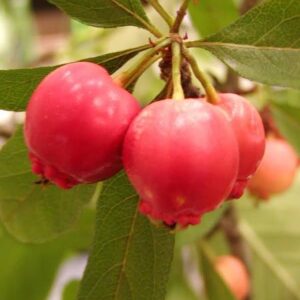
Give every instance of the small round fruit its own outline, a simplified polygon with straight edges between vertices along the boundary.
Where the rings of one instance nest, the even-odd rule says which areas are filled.
[[[123,160],[124,166],[131,182],[141,197],[140,211],[153,219],[161,220],[170,225],[179,224],[184,227],[190,224],[195,224],[199,223],[201,215],[216,208],[228,195],[236,179],[238,164],[238,152],[237,143],[232,129],[224,113],[219,108],[199,99],[175,100],[168,99],[150,104],[136,117],[129,127],[124,141]]]
[[[285,140],[274,138],[268,138],[266,141],[266,150],[261,163],[257,171],[251,179],[250,179],[248,187],[251,193],[263,199],[268,199],[270,195],[280,193],[286,191],[293,183],[298,165],[298,157],[295,151]]]
[[[121,159],[122,145],[125,134],[130,123],[140,110],[139,104],[134,97],[125,90],[114,83],[105,69],[98,65],[86,62],[79,62],[63,66],[50,73],[38,86],[31,98],[26,112],[25,131],[25,140],[29,149],[33,172],[55,183],[62,188],[70,188],[74,185],[81,183],[90,183],[105,179],[117,173],[122,168]]]
[[[248,296],[250,288],[249,277],[248,273],[244,264],[237,258],[233,256],[229,255],[224,255],[226,256],[221,256],[216,259],[215,264],[215,268],[234,295],[237,299],[242,300]]]
[[[228,115],[237,139],[239,148],[239,166],[237,180],[234,187],[229,196],[229,198],[240,198],[243,194],[244,190],[251,175],[255,172],[261,161],[265,150],[265,134],[262,120],[259,114],[253,105],[243,97],[235,94],[220,94],[220,101],[218,106],[225,110]]]

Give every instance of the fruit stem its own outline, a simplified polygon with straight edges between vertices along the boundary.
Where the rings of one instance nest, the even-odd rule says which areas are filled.
[[[143,56],[142,56],[134,62],[132,66],[130,66],[127,70],[123,71],[118,71],[112,75],[113,81],[120,86],[127,88],[125,87],[127,87],[135,80],[154,62],[160,57],[160,55],[156,55],[160,50],[171,44],[171,39],[169,38],[165,38],[158,43],[152,48],[146,51],[145,52]]]
[[[180,8],[177,13],[177,16],[173,24],[170,32],[173,33],[178,33],[179,31],[180,26],[183,20],[185,15],[186,15],[186,11],[188,7],[190,0],[184,0]]]
[[[190,54],[187,48],[183,47],[183,55],[186,59],[190,65],[193,72],[195,76],[200,82],[205,90],[208,102],[215,104],[219,103],[219,99],[218,94],[205,73],[200,69],[195,58]]]
[[[156,11],[165,21],[169,26],[171,28],[174,22],[173,18],[172,17],[164,8],[159,2],[158,0],[149,0],[149,2]]]
[[[128,77],[128,79],[125,85],[122,86],[125,87],[125,88],[129,86],[137,80],[149,67],[159,59],[163,56],[159,53],[151,57],[141,65],[139,69],[134,72],[131,77]]]
[[[181,44],[175,41],[172,44],[172,73],[173,89],[173,93],[172,98],[178,100],[183,100],[184,98],[184,92],[181,83],[181,59],[182,57]]]

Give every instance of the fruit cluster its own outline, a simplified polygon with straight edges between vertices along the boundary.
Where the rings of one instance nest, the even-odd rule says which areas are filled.
[[[265,142],[264,128],[260,117],[254,107],[242,97],[232,94],[220,94],[218,103],[214,105],[207,102],[205,98],[176,100],[170,99],[155,102],[142,109],[135,98],[124,89],[115,83],[104,68],[93,63],[81,62],[63,66],[50,73],[40,84],[32,96],[27,111],[25,126],[25,139],[29,149],[33,172],[63,188],[70,188],[76,184],[97,182],[109,178],[118,172],[123,166],[131,182],[141,197],[140,211],[153,219],[161,220],[168,225],[180,224],[183,228],[190,224],[197,224],[204,213],[218,207],[226,198],[237,198],[241,196],[248,180],[257,168],[264,152]]]

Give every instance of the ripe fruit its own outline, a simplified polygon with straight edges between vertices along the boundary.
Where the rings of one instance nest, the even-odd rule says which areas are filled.
[[[105,179],[113,175],[121,169],[121,149],[125,133],[130,123],[140,109],[139,105],[135,98],[125,90],[114,83],[105,69],[95,64],[86,62],[79,62],[63,66],[50,73],[39,85],[32,96],[27,109],[25,128],[25,139],[29,149],[33,172],[41,175],[63,188],[69,188],[79,183],[89,183]]]
[[[298,158],[297,154],[291,146],[285,141],[281,139],[271,138],[266,139],[266,150],[264,156],[260,165],[257,171],[249,182],[248,187],[251,193],[263,199],[268,199],[270,195],[283,192],[291,186],[293,182],[298,165]]]
[[[170,225],[177,223],[184,227],[190,224],[197,224],[202,214],[216,208],[228,195],[236,179],[238,164],[238,150],[236,140],[232,129],[225,115],[219,108],[198,99],[188,99],[183,101],[165,100],[153,103],[146,107],[132,122],[127,132],[124,143],[123,156],[124,166],[130,180],[141,197],[140,211],[154,219],[161,220]]]
[[[229,198],[240,198],[242,195],[249,179],[256,170],[263,156],[265,148],[265,136],[263,124],[259,114],[252,104],[248,102],[245,98],[235,94],[220,94],[220,100],[219,107],[225,110],[229,117],[230,121],[235,133],[239,148],[239,166],[237,180],[232,191],[231,192]]]
[[[218,272],[224,281],[237,299],[241,300],[245,298],[249,293],[250,287],[249,280],[249,276],[245,266],[239,259],[235,257],[230,255],[221,256],[216,259],[215,264],[216,271]]]

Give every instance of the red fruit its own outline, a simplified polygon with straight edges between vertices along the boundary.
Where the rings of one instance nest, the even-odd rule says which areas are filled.
[[[218,108],[206,102],[193,99],[188,99],[183,101],[165,100],[153,103],[146,107],[132,122],[125,137],[123,155],[124,166],[130,180],[141,197],[140,211],[154,219],[161,220],[170,225],[178,223],[184,227],[190,224],[197,224],[202,214],[216,208],[228,195],[236,179],[238,164],[238,152],[236,140],[233,132],[225,114]]]
[[[41,175],[63,188],[69,188],[79,183],[89,183],[105,179],[113,175],[121,169],[121,149],[125,133],[130,123],[140,109],[139,105],[135,98],[125,90],[114,83],[105,69],[95,64],[86,62],[80,62],[63,66],[50,73],[39,85],[32,96],[27,109],[25,128],[25,139],[29,149],[33,172]]]
[[[264,156],[260,165],[257,171],[251,179],[249,183],[248,187],[251,193],[263,199],[268,199],[270,195],[283,192],[289,188],[293,183],[296,172],[298,165],[298,158],[297,154],[291,146],[285,141],[281,139],[271,138],[266,139],[266,150]]]
[[[265,148],[265,134],[263,124],[259,114],[252,104],[248,102],[245,98],[235,94],[220,94],[220,100],[219,107],[225,110],[229,117],[230,121],[235,133],[239,148],[239,166],[237,180],[233,189],[230,194],[229,198],[240,198],[242,195],[249,179],[256,170],[263,156]]]
[[[215,264],[215,268],[234,295],[237,299],[241,300],[248,296],[250,288],[249,277],[248,273],[244,264],[237,258],[228,254],[227,256],[221,256],[216,259]]]

